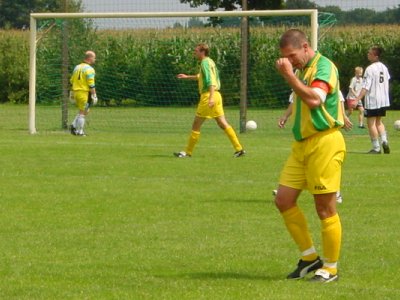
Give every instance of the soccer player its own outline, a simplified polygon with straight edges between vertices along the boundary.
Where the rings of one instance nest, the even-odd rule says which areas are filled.
[[[390,75],[387,68],[380,60],[383,49],[378,46],[374,46],[369,49],[367,56],[371,63],[365,70],[363,81],[363,87],[357,99],[359,102],[364,96],[365,111],[365,115],[367,119],[368,129],[372,145],[372,149],[367,154],[381,154],[381,149],[379,139],[380,135],[383,152],[388,155],[390,151],[386,130],[381,118],[386,116],[386,109],[390,106],[389,93],[389,85]]]
[[[337,265],[341,246],[341,235],[342,231],[340,219],[336,209],[336,192],[340,189],[341,167],[345,154],[345,144],[344,139],[339,129],[343,126],[343,114],[339,93],[338,72],[334,64],[327,58],[312,49],[304,32],[296,29],[287,30],[281,37],[280,42],[281,57],[276,62],[276,68],[292,89],[294,94],[293,101],[294,124],[292,130],[295,140],[292,145],[292,151],[284,166],[280,178],[275,203],[281,214],[288,230],[301,252],[301,256],[296,269],[287,276],[288,279],[297,279],[305,277],[307,273],[317,270],[311,280],[321,282],[330,282],[338,279]],[[313,243],[304,214],[297,205],[297,199],[303,189],[308,189],[313,196],[317,213],[321,222],[323,256],[324,260],[319,257]]]
[[[294,93],[291,93],[289,99],[289,104],[283,115],[278,119],[278,127],[282,129],[283,128],[285,127],[286,123],[292,114],[293,112],[293,103]],[[351,130],[353,125],[345,113],[344,102],[345,101],[342,93],[339,90],[339,96],[342,107],[344,122],[343,128],[347,131]],[[343,198],[339,189],[336,193],[336,199],[337,203],[341,203],[343,202]],[[277,194],[277,190],[273,190],[272,194],[275,196]]]
[[[85,55],[84,60],[81,64],[77,65],[74,69],[70,81],[72,88],[73,95],[76,105],[79,110],[79,112],[70,126],[70,130],[71,134],[79,136],[85,136],[84,128],[85,122],[85,117],[89,112],[90,106],[94,105],[98,102],[95,86],[95,71],[92,66],[96,60],[96,56],[95,52],[91,51],[86,51]]]
[[[244,156],[245,152],[233,128],[227,121],[224,115],[222,97],[219,91],[220,89],[220,82],[218,70],[214,62],[209,56],[209,46],[203,43],[200,43],[195,47],[194,52],[195,57],[200,61],[200,70],[197,75],[178,74],[176,78],[185,79],[197,80],[199,89],[200,97],[195,117],[192,126],[192,130],[185,151],[177,152],[174,153],[175,156],[181,158],[191,157],[195,146],[200,137],[200,130],[202,125],[206,119],[214,118],[221,130],[222,128],[231,142],[235,150],[234,157],[239,157]]]
[[[351,79],[349,87],[349,91],[347,97],[348,113],[349,117],[352,113],[354,109],[355,109],[359,110],[359,114],[358,118],[359,124],[358,128],[365,128],[364,123],[364,108],[361,100],[356,100],[358,95],[360,94],[362,87],[363,80],[362,79],[363,72],[363,68],[359,66],[355,68],[355,76]]]

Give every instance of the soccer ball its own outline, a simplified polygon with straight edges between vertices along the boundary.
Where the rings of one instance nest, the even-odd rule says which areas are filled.
[[[394,127],[396,131],[397,130],[400,131],[400,120],[396,120],[394,123]]]
[[[246,129],[249,130],[256,130],[257,128],[257,123],[255,121],[251,120],[250,120],[246,122]]]

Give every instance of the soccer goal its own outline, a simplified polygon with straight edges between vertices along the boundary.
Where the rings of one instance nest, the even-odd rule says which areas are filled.
[[[74,66],[80,63],[86,50],[92,50],[97,53],[96,72],[96,88],[100,104],[92,110],[102,117],[94,118],[89,127],[98,130],[163,130],[163,118],[175,110],[179,110],[192,117],[198,100],[197,83],[177,79],[176,75],[180,73],[194,74],[198,73],[198,63],[193,56],[193,48],[200,42],[208,43],[211,49],[210,55],[219,67],[224,103],[230,114],[235,114],[238,122],[231,118],[231,122],[242,129],[248,113],[246,108],[278,108],[286,106],[289,92],[288,87],[276,72],[274,64],[279,55],[278,39],[287,28],[300,27],[309,34],[313,49],[317,49],[318,33],[318,10],[273,10],[267,11],[192,12],[124,13],[32,13],[30,27],[29,132],[65,129],[77,111],[68,99],[70,75]],[[177,120],[177,126],[187,128],[189,120]],[[243,34],[246,22],[248,36]],[[147,117],[138,119],[138,115]]]

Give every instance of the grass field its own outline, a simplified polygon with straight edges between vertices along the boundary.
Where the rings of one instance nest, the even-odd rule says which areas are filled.
[[[94,108],[86,137],[79,138],[57,129],[58,108],[38,107],[38,135],[27,134],[27,107],[4,105],[0,108],[0,160],[1,164],[0,197],[0,299],[329,299],[400,299],[399,250],[400,132],[395,132],[392,126],[394,119],[400,119],[400,112],[390,112],[386,120],[392,151],[390,155],[363,155],[371,147],[366,130],[356,128],[345,135],[348,151],[343,171],[342,193],[345,200],[339,207],[344,232],[339,282],[327,285],[313,284],[306,281],[288,281],[284,279],[297,263],[298,253],[273,203],[271,192],[276,186],[280,170],[289,152],[292,139],[289,129],[279,130],[275,123],[281,111],[260,110],[248,112],[249,118],[257,121],[260,129],[239,136],[249,154],[239,159],[232,158],[233,150],[227,139],[212,122],[206,123],[194,155],[191,159],[177,159],[172,156],[173,151],[182,150],[186,142],[194,109],[146,108]],[[309,193],[301,195],[300,205],[307,215],[316,245],[320,251],[320,227]],[[227,110],[227,117],[237,129],[237,110]]]

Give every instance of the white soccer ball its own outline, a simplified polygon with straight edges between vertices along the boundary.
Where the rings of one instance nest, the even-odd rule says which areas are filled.
[[[394,123],[394,127],[396,131],[397,130],[400,131],[400,120],[396,120]]]
[[[251,120],[250,120],[246,122],[246,129],[249,130],[256,130],[257,128],[257,123],[255,121]]]

